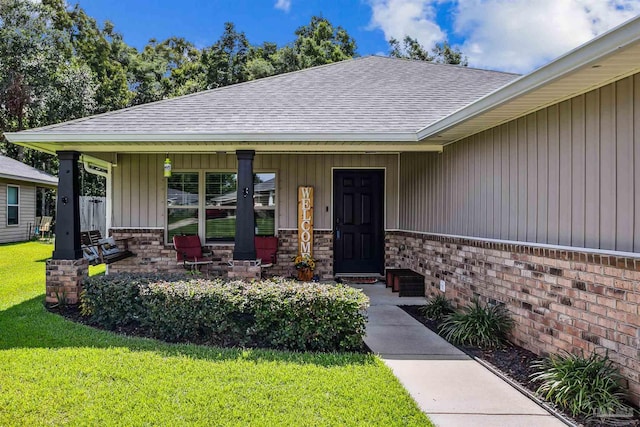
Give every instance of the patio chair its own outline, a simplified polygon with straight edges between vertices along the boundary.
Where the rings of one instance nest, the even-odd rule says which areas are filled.
[[[202,266],[209,266],[213,264],[212,253],[202,246],[199,236],[195,235],[179,235],[173,236],[174,249],[176,250],[176,260],[183,265],[185,269],[192,271],[198,270],[199,272]],[[206,273],[208,274],[210,268],[206,268]]]
[[[43,216],[42,218],[41,216],[41,221],[39,227],[39,231],[42,239],[44,239],[45,235],[47,234],[50,236],[52,229],[53,217],[49,216]]]
[[[254,240],[256,252],[256,257],[261,265],[261,276],[266,278],[266,270],[276,264],[277,260],[278,238],[273,236],[255,236]]]
[[[261,267],[264,268],[272,267],[277,261],[278,238],[273,236],[255,236],[254,239],[255,246],[257,259],[259,259]]]

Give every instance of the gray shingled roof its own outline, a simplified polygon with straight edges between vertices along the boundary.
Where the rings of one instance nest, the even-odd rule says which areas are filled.
[[[130,108],[42,128],[29,130],[24,133],[89,134],[104,133],[115,134],[138,133],[308,133],[339,132],[415,132],[506,84],[516,78],[514,74],[374,56],[370,56],[230,86]]]
[[[58,178],[54,176],[22,163],[18,161],[2,155],[0,155],[0,178],[31,182],[48,185],[49,186],[57,186],[58,182]]]

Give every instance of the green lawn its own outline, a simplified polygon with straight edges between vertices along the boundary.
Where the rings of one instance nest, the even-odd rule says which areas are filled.
[[[129,338],[79,325],[47,312],[43,306],[45,260],[51,255],[52,247],[38,242],[0,246],[0,425],[225,425],[251,426],[293,425],[298,426],[343,425],[418,426],[431,425],[392,374],[377,357],[365,355],[341,354],[312,354],[249,350],[234,350],[184,345],[172,345],[148,339]]]

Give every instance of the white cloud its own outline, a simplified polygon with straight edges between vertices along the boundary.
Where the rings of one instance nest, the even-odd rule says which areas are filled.
[[[291,0],[277,0],[275,6],[273,6],[277,9],[283,10],[285,12],[289,12],[291,5]]]
[[[546,63],[640,13],[640,0],[459,0],[455,20],[455,32],[463,36],[465,40],[461,47],[462,51],[468,56],[470,65],[482,68],[489,68],[524,73]]]
[[[400,40],[406,35],[416,38],[427,48],[448,38],[446,32],[437,21],[437,8],[445,5],[454,11],[452,32],[464,41],[459,47],[468,58],[470,66],[525,73],[561,55],[640,13],[640,0],[367,0],[372,10],[370,28],[383,30],[386,39],[393,37]]]
[[[386,41],[392,38],[401,40],[407,35],[417,39],[424,46],[429,48],[437,42],[442,41],[447,37],[436,21],[436,10],[434,4],[439,1],[409,0],[367,0],[372,10],[372,16],[370,24],[370,29],[381,29],[384,33]]]

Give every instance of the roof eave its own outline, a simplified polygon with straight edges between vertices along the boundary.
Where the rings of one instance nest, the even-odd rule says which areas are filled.
[[[2,173],[0,173],[0,178],[24,182],[39,184],[43,186],[57,187],[59,183],[50,181],[25,177]]]
[[[511,82],[436,122],[421,129],[416,133],[419,141],[439,134],[463,122],[497,107],[518,97],[533,91],[548,84],[553,81],[566,76],[587,65],[592,64],[620,49],[640,41],[640,17],[631,20],[587,43],[573,50],[544,66]]]

